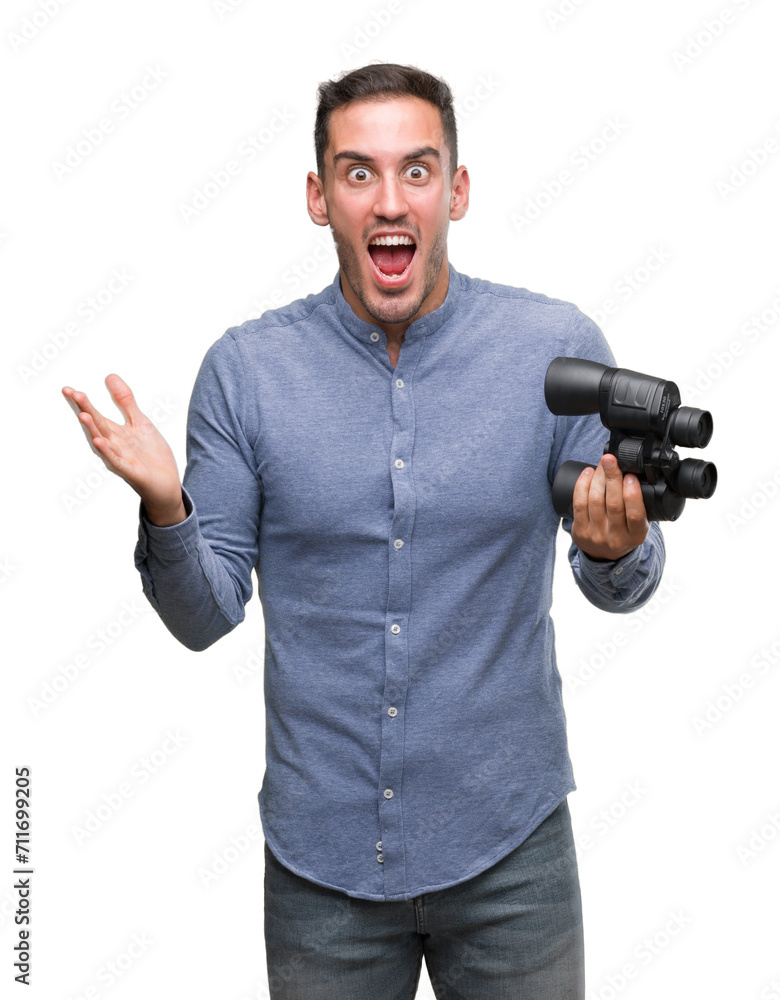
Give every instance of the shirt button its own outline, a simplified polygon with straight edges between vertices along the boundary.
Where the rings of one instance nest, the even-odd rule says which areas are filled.
[[[388,715],[393,718],[397,716],[397,708],[393,707],[389,707],[391,708],[388,708]]]
[[[381,853],[377,855],[377,860],[379,863],[383,863],[384,859],[382,854]]]
[[[404,543],[402,539],[396,539],[394,542],[394,548],[399,549],[404,546],[403,545]]]
[[[374,331],[372,331],[370,335],[370,338],[372,342],[376,342],[379,340],[380,336],[378,332]]]
[[[395,464],[394,462],[396,468],[401,468],[405,465],[404,464],[403,460],[399,458],[395,460]]]
[[[399,625],[394,623],[391,627],[391,632],[394,634],[399,634],[401,630]]]
[[[392,789],[387,788],[389,789],[385,789],[384,794],[384,798],[388,799],[392,798],[394,793],[393,793]]]
[[[380,852],[382,851],[382,841],[380,841],[376,843],[376,850]]]
[[[404,385],[404,384],[403,380],[399,378],[399,379],[396,380],[396,386],[401,389]]]

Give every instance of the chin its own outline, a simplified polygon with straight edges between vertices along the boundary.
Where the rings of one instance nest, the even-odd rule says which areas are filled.
[[[377,321],[387,323],[402,323],[411,321],[419,311],[422,305],[423,297],[415,296],[413,289],[405,289],[397,292],[381,292],[372,296],[370,301],[362,299],[364,307]]]

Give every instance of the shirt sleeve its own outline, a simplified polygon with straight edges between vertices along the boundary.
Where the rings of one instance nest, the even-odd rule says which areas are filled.
[[[140,503],[138,540],[133,558],[141,576],[143,592],[175,638],[192,650],[203,651],[245,619],[245,607],[253,592],[251,573],[258,560],[258,539],[262,502],[262,485],[252,448],[245,432],[244,413],[247,397],[244,385],[244,369],[237,344],[229,331],[208,350],[196,378],[188,410],[187,427],[187,464],[182,483],[182,496],[187,516],[183,522],[167,527],[152,525]]]
[[[630,613],[649,601],[660,583],[665,563],[665,546],[659,522],[651,522],[648,535],[644,543],[618,560],[600,561],[590,558],[572,542],[569,549],[568,558],[577,586],[593,605],[604,611],[619,613]],[[604,452],[610,433],[597,414],[569,417],[557,417],[549,474],[551,485],[560,466],[567,460],[575,460],[597,465]],[[575,306],[570,328],[569,356],[591,360],[616,368],[615,360],[600,328]],[[570,535],[573,522],[571,518],[563,517],[562,529]]]

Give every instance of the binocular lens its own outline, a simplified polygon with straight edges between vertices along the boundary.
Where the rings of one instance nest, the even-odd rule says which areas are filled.
[[[675,485],[676,490],[681,496],[694,499],[703,498],[710,498],[714,493],[717,483],[717,471],[714,463],[691,459],[682,460],[677,470]]]
[[[710,412],[696,408],[679,406],[670,416],[670,436],[674,444],[683,447],[692,447],[703,448],[709,443],[713,432],[713,422]]]

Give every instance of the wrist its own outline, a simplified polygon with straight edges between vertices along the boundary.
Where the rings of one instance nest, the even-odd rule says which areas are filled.
[[[610,550],[603,545],[590,551],[585,547],[578,544],[578,548],[589,559],[594,562],[605,563],[615,562],[629,554],[637,547],[635,545],[618,550]]]
[[[160,527],[169,527],[184,521],[188,515],[180,490],[178,499],[169,503],[157,503],[141,498],[145,517],[154,525]]]

